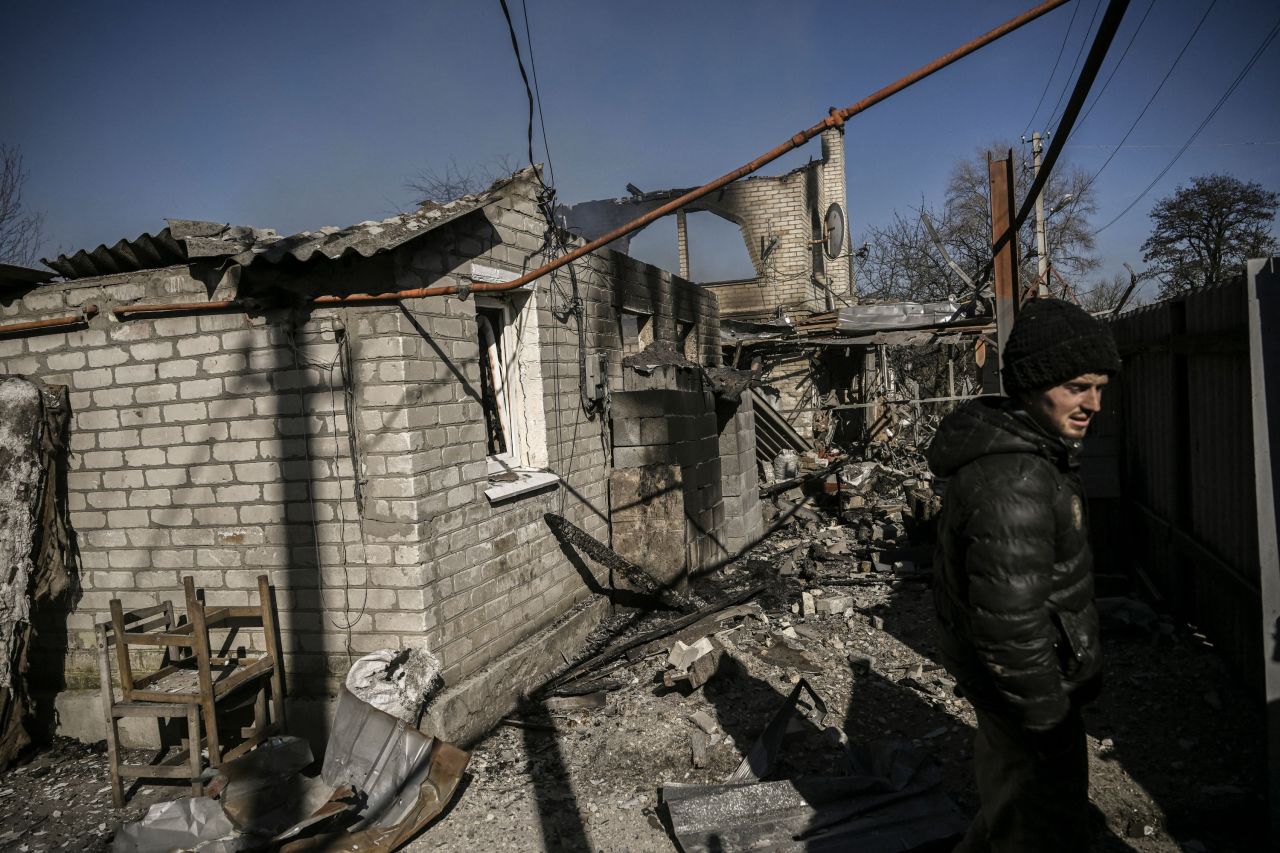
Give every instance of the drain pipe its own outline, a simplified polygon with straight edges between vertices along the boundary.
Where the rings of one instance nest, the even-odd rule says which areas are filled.
[[[509,282],[496,283],[467,281],[462,284],[443,285],[373,294],[323,295],[308,300],[312,305],[331,306],[372,304],[443,295],[510,291],[523,286],[659,219],[757,170],[810,140],[828,128],[842,127],[845,121],[994,41],[1070,1],[1047,0],[1039,5],[1011,19],[844,109],[831,108],[828,117],[739,168],[682,195],[550,262]],[[221,302],[122,306],[112,310],[118,319],[147,314],[187,313],[199,310],[231,310],[245,307],[243,303],[234,300]]]

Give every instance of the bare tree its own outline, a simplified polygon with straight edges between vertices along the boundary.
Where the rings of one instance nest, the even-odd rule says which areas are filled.
[[[889,225],[870,227],[872,250],[860,274],[866,283],[865,295],[881,299],[930,300],[971,290],[966,278],[979,285],[990,279],[991,247],[988,152],[1004,152],[1011,146],[998,144],[956,164],[949,180],[942,210],[933,210],[923,205],[907,214],[896,213]],[[1088,217],[1097,210],[1087,173],[1060,162],[1045,188],[1046,205],[1050,213],[1047,229],[1049,252],[1055,277],[1051,289],[1063,281],[1076,291],[1098,262],[1091,254],[1094,244]],[[1033,281],[1036,275],[1034,223],[1030,216],[1018,234],[1022,281]],[[1032,176],[1029,152],[1018,149],[1015,162],[1022,189],[1030,186]],[[939,238],[935,242],[921,218],[928,215]],[[949,265],[947,255],[964,271],[963,277]]]
[[[1110,280],[1100,279],[1089,289],[1080,291],[1080,306],[1092,313],[1108,312],[1114,310],[1129,290],[1132,277],[1126,273],[1115,273]],[[1130,300],[1129,305],[1135,304]]]
[[[0,144],[0,262],[4,262],[28,266],[34,263],[44,237],[43,226],[43,213],[25,211],[22,194],[27,174],[24,168],[22,154],[19,148]]]
[[[1153,228],[1151,235],[1143,245],[1144,260],[1153,263],[1152,272],[1160,279],[1160,297],[1165,298],[1197,287],[1214,285],[1228,279],[1250,258],[1267,256],[1276,250],[1277,242],[1270,232],[1280,203],[1280,193],[1266,190],[1256,182],[1245,183],[1229,175],[1214,174],[1192,178],[1190,187],[1179,186],[1172,195],[1158,201],[1151,213]]]
[[[419,195],[419,203],[445,204],[463,196],[475,194],[484,191],[496,180],[509,176],[517,170],[510,157],[503,155],[487,163],[461,166],[454,160],[441,170],[432,168],[420,172],[417,177],[407,183],[406,187]]]

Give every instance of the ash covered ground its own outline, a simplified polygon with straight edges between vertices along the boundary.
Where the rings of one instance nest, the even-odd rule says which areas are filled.
[[[924,545],[910,541],[900,510],[872,507],[837,517],[824,515],[785,524],[752,552],[695,582],[695,591],[710,601],[762,583],[749,608],[719,625],[712,638],[734,662],[697,689],[666,685],[668,640],[610,664],[571,684],[575,695],[541,696],[525,705],[475,746],[466,781],[449,811],[405,849],[664,851],[676,849],[664,822],[658,793],[663,783],[721,783],[734,770],[798,680],[804,678],[824,700],[828,714],[804,713],[783,746],[771,779],[832,772],[842,753],[832,730],[843,731],[852,744],[896,736],[929,752],[942,768],[943,787],[967,816],[978,806],[969,764],[974,726],[973,713],[933,658],[930,592]],[[1198,633],[1122,601],[1105,618],[1106,686],[1101,699],[1087,710],[1096,849],[1150,851],[1253,851],[1266,847],[1262,715]],[[106,850],[120,821],[138,819],[150,803],[183,795],[183,789],[149,786],[134,794],[125,810],[111,809],[102,749],[61,739],[0,777],[0,850]],[[616,643],[660,625],[675,614],[655,613],[638,620],[618,620]]]

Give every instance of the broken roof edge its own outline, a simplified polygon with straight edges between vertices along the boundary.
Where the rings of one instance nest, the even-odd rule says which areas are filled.
[[[0,289],[8,289],[41,284],[50,281],[57,276],[50,271],[14,264],[0,263]]]
[[[204,220],[166,219],[166,228],[154,234],[144,233],[132,240],[122,239],[110,247],[103,244],[91,251],[83,250],[40,261],[67,280],[81,279],[167,267],[194,261],[226,258],[245,266],[258,262],[277,264],[289,259],[305,264],[319,256],[335,261],[354,255],[366,258],[396,247],[497,201],[510,184],[534,178],[536,167],[528,166],[497,180],[480,193],[466,195],[444,204],[424,203],[411,213],[403,213],[381,220],[368,220],[341,228],[329,226],[281,237],[276,231]]]

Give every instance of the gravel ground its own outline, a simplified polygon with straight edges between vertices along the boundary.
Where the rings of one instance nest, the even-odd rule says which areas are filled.
[[[931,657],[932,617],[927,579],[907,573],[857,574],[868,546],[854,526],[811,526],[781,531],[746,558],[699,581],[698,592],[708,598],[762,581],[758,612],[727,622],[716,638],[741,666],[692,691],[664,686],[665,652],[622,662],[604,676],[612,684],[601,707],[564,707],[574,701],[556,697],[531,703],[477,744],[460,794],[449,811],[407,850],[520,850],[668,851],[676,849],[662,822],[657,793],[663,782],[719,783],[734,769],[798,679],[804,677],[828,705],[825,721],[814,715],[786,740],[776,777],[832,770],[839,753],[824,725],[843,730],[855,742],[890,736],[907,739],[929,751],[943,768],[944,787],[965,814],[977,808],[969,761],[974,723],[972,711]],[[1209,645],[1189,627],[1163,621],[1144,629],[1106,632],[1107,686],[1101,699],[1086,711],[1097,850],[1253,852],[1266,847],[1261,711],[1231,679]],[[135,794],[124,811],[111,809],[102,748],[61,739],[0,778],[0,851],[104,850],[118,824],[139,818],[150,803],[182,794],[177,788],[148,787]],[[832,615],[798,613],[805,590],[821,599],[849,595],[849,609]],[[704,766],[695,766],[691,740],[701,729],[693,718],[698,714],[711,732]],[[629,629],[633,633],[670,618],[655,614]]]

